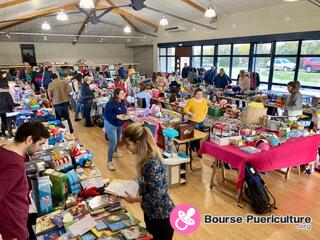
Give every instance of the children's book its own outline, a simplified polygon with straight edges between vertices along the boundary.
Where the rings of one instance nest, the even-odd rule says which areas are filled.
[[[103,230],[108,229],[108,227],[106,223],[102,220],[98,221],[96,221],[97,225],[96,223],[96,229],[99,231]]]
[[[139,187],[137,181],[127,180],[113,179],[105,189],[106,192],[122,197],[126,197],[127,195],[124,193],[127,192],[132,196],[136,196],[138,192]]]
[[[102,240],[126,240],[123,236],[122,234],[117,234],[113,236],[102,236],[99,238],[97,239]]]
[[[98,177],[92,178],[82,180],[80,183],[81,185],[84,189],[88,189],[93,187],[100,188],[104,187],[105,184],[102,176]]]
[[[86,216],[69,227],[69,230],[72,235],[72,236],[76,237],[77,236],[81,236],[88,232],[89,231],[96,226],[96,222],[94,220],[90,215],[86,215]]]
[[[101,177],[102,175],[98,168],[95,167],[97,166],[89,166],[91,167],[81,168],[83,167],[78,167],[76,170],[77,175],[79,176],[80,180],[83,180],[92,178]]]
[[[148,233],[145,229],[139,226],[134,226],[127,228],[120,231],[122,235],[127,239],[125,240],[147,240],[152,239],[152,235]]]
[[[44,240],[56,240],[62,235],[66,232],[64,230],[63,228],[61,229],[55,229],[45,234],[44,235]]]
[[[240,150],[246,153],[251,154],[255,154],[261,152],[261,150],[256,148],[252,146],[248,146],[244,147],[241,147]]]
[[[119,202],[119,198],[117,196],[109,194],[103,194],[105,195],[100,195],[92,198],[88,200],[88,204],[91,210],[93,210],[93,211],[98,209],[107,207]]]
[[[85,234],[81,236],[81,240],[96,240],[97,239],[95,235],[90,232],[89,232],[85,233]]]
[[[56,228],[61,228],[65,225],[64,224],[63,220],[65,215],[70,214],[71,213],[67,210],[66,210],[64,211],[63,211],[59,213],[58,214],[51,217],[50,216],[50,220],[58,227]]]
[[[138,224],[141,222],[139,220],[130,214],[128,213],[125,214],[130,218],[123,220],[121,220],[117,222],[107,224],[109,223],[106,221],[105,221],[108,226],[109,227],[111,231],[118,231]]]
[[[62,210],[58,210],[56,211],[55,211],[46,215],[40,217],[36,219],[35,235],[40,235],[50,231],[56,228],[56,226],[51,220],[52,217],[60,213],[61,211]]]
[[[128,215],[123,211],[118,211],[120,212],[116,212],[104,218],[104,222],[107,224],[111,224],[121,221],[129,219]]]

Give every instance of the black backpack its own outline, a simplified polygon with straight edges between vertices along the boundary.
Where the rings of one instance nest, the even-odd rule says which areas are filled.
[[[265,185],[264,181],[262,179],[259,174],[256,170],[251,164],[247,163],[246,162],[245,169],[245,179],[247,186],[245,189],[245,193],[248,199],[250,200],[251,206],[254,212],[258,214],[263,214],[271,211],[272,207],[276,209],[275,204],[276,203],[275,199]],[[273,198],[273,202],[271,205],[269,195]]]
[[[103,128],[104,126],[104,117],[101,115],[95,115],[94,117],[93,115],[93,120],[94,124],[100,128]]]

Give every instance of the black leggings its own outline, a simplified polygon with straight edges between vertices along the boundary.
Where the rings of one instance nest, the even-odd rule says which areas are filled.
[[[145,216],[144,215],[145,225],[146,223],[146,228],[149,233],[153,235],[153,240],[172,240],[174,231],[170,224],[170,222],[169,218],[163,219],[149,219]]]
[[[6,113],[2,113],[0,114],[1,118],[1,130],[2,134],[5,134],[5,132],[7,129],[7,122]]]

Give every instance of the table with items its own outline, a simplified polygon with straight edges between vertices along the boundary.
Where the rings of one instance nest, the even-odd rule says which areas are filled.
[[[133,239],[147,240],[154,238],[144,228],[139,225],[140,221],[126,210],[121,204],[121,197],[125,197],[125,190],[133,195],[137,194],[138,189],[138,185],[135,181],[115,180],[104,179],[99,169],[93,163],[93,154],[83,146],[79,142],[72,134],[67,134],[55,124],[49,123],[51,136],[48,142],[44,149],[31,157],[30,161],[26,162],[26,172],[31,185],[31,207],[38,215],[33,226],[34,232],[37,239],[116,239],[126,240]]]

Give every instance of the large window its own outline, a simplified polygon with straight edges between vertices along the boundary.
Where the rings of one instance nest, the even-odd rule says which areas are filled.
[[[232,69],[232,73],[231,78],[236,80],[239,73],[241,69],[242,70],[248,71],[249,65],[249,60],[250,44],[234,44],[233,47],[233,54]]]
[[[218,45],[218,49],[217,64],[217,73],[222,67],[224,69],[226,74],[229,76],[230,76],[231,72],[230,62],[231,60],[231,44],[226,45],[224,44],[222,45]]]
[[[166,72],[166,57],[160,57],[160,71],[162,72]]]
[[[226,74],[229,75],[230,69],[230,57],[218,57],[217,66],[217,71],[218,71],[222,68],[224,69]]]
[[[260,89],[264,89],[268,82],[269,78],[270,71],[271,53],[271,43],[257,43],[259,44],[254,44],[254,51],[253,60],[252,71],[255,72],[259,73],[260,77],[260,81],[266,85],[260,86]]]
[[[289,41],[285,42],[278,42],[276,43],[276,47],[274,63],[273,68],[274,68],[273,77],[273,83],[277,83],[286,84],[289,82],[294,80],[296,65],[298,46],[298,41]],[[270,63],[272,62],[268,62],[268,68],[270,68]]]
[[[167,71],[168,73],[175,72],[175,57],[168,57],[167,60],[168,60],[167,63]]]
[[[231,45],[229,44],[227,45],[219,45],[218,48],[218,55],[230,55],[231,53]]]
[[[192,67],[196,68],[200,68],[201,66],[201,57],[192,57]]]
[[[197,68],[202,67],[209,69],[212,65],[216,65],[217,69],[224,68],[225,71],[234,81],[241,70],[250,71],[259,73],[261,82],[260,89],[269,89],[287,92],[286,88],[286,84],[291,81],[300,81],[302,87],[301,93],[320,96],[320,31],[316,32],[308,32],[301,34],[292,33],[280,35],[274,35],[259,37],[247,37],[244,43],[244,38],[224,39],[204,41],[202,45],[200,40],[196,45],[189,45],[192,51],[189,56],[184,57],[190,61],[190,65]],[[175,47],[159,44],[158,53],[158,65],[161,70],[169,72],[173,71],[175,67]],[[298,39],[300,36],[316,40],[310,40]],[[178,46],[177,42],[174,46]]]
[[[214,46],[203,46],[203,55],[214,55]]]
[[[320,40],[315,40],[313,41],[303,41],[302,44],[301,51],[301,55],[299,67],[298,79],[303,86],[311,86],[320,87]]]

